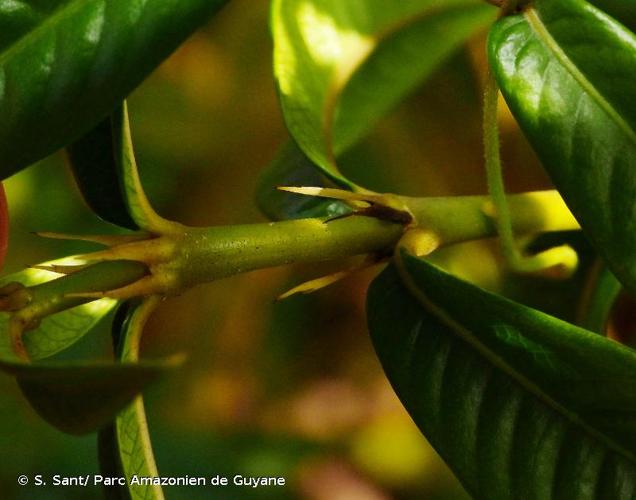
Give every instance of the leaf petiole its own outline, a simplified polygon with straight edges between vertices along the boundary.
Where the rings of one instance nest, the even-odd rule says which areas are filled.
[[[565,245],[549,249],[532,256],[524,255],[516,243],[514,234],[512,221],[504,184],[500,148],[500,141],[498,121],[498,108],[499,88],[493,73],[489,68],[485,87],[483,117],[485,163],[486,167],[487,179],[492,204],[486,207],[485,212],[494,218],[501,244],[502,251],[507,264],[515,271],[521,273],[536,273],[540,272],[551,277],[564,278],[570,276],[577,267],[578,259],[576,252],[569,246]]]

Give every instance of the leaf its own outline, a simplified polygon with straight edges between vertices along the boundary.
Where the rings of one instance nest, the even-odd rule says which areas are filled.
[[[355,185],[339,172],[336,162],[337,156],[364,136],[375,123],[436,68],[438,64],[469,37],[494,19],[496,10],[477,0],[414,0],[395,2],[374,0],[274,0],[272,7],[272,28],[274,40],[274,68],[284,116],[291,135],[305,154],[333,181],[342,186],[354,189]]]
[[[46,2],[28,0],[0,2],[0,166],[0,177],[5,178],[75,140],[102,121],[152,70],[224,4],[226,0],[148,0],[144,2],[132,2],[128,0],[53,0]]]
[[[636,92],[632,83],[636,77],[636,36],[582,0],[538,0],[522,14],[501,19],[492,29],[489,39],[489,57],[504,97],[546,169],[585,232],[614,273],[629,290],[636,291],[636,114]]]
[[[72,299],[77,306],[71,308],[68,304],[64,304],[64,310],[52,314],[54,310],[66,293],[79,290],[92,291],[91,285],[98,282],[103,286],[117,287],[126,284],[131,280],[141,278],[146,272],[145,266],[137,262],[123,261],[113,261],[94,265],[60,279],[61,275],[51,271],[33,268],[4,277],[0,281],[0,287],[15,282],[30,288],[32,299],[28,306],[47,310],[48,314],[41,319],[37,327],[26,331],[22,337],[31,361],[49,357],[65,349],[83,337],[102,318],[114,307],[116,301],[107,298],[93,301],[80,298]],[[8,324],[11,316],[10,312],[2,311],[0,315],[0,333],[2,337],[0,344],[0,359],[9,360],[16,360],[8,333]],[[83,265],[84,261],[77,258],[70,257],[45,263],[45,265]]]
[[[636,4],[631,0],[591,0],[590,3],[611,16],[633,31],[636,29]]]
[[[256,198],[259,209],[271,220],[277,220],[298,219],[314,217],[333,217],[345,214],[351,210],[349,206],[339,200],[327,200],[315,197],[304,196],[281,191],[276,188],[283,186],[300,186],[327,187],[328,183],[315,166],[292,141],[282,147],[277,156],[259,176],[256,194]]]
[[[94,431],[107,423],[146,386],[178,362],[176,358],[159,363],[117,364],[102,362],[64,362],[27,363],[21,360],[14,351],[9,329],[10,313],[0,312],[0,370],[15,376],[24,394],[39,415],[60,430],[73,434],[81,434]],[[5,277],[0,282],[0,287],[16,281],[29,288],[32,299],[25,307],[54,308],[68,290],[83,289],[82,285],[95,282],[96,273],[105,273],[109,281],[101,284],[114,286],[124,281],[143,276],[146,268],[138,263],[120,261],[100,263],[59,279],[58,273],[42,269],[31,269]],[[31,360],[38,360],[52,355],[70,346],[91,329],[115,304],[114,300],[106,299],[85,303],[86,299],[77,298],[77,306],[43,318],[38,326],[24,334],[24,343]],[[81,265],[84,261],[69,258],[47,263],[61,265]]]
[[[180,363],[178,357],[164,362],[117,364],[107,362],[61,363],[54,363],[26,365],[10,365],[3,363],[3,370],[11,372],[17,377],[21,390],[37,413],[50,424],[63,431],[72,434],[83,434],[96,431],[113,420],[117,414],[131,402],[143,389]]]
[[[135,475],[142,477],[159,477],[153,454],[142,397],[138,395],[132,403],[122,410],[115,420],[114,424],[100,431],[100,461],[104,474],[108,471],[116,471],[118,475],[129,478]],[[139,355],[139,344],[143,328],[148,317],[158,303],[158,297],[142,302],[136,302],[124,305],[120,311],[120,321],[115,323],[113,331],[116,355],[122,362],[137,362]],[[164,499],[161,487],[157,485],[144,485],[128,484],[127,488],[130,498],[157,499]],[[123,495],[124,488],[116,488]]]
[[[367,312],[373,343],[390,382],[413,419],[472,495],[489,500],[523,498],[631,498],[636,492],[636,352],[613,341],[467,284],[427,263],[403,252],[397,260],[374,281],[368,293]]]
[[[155,212],[145,194],[139,175],[132,140],[127,104],[125,100],[112,116],[112,129],[114,144],[115,163],[117,167],[117,173],[121,185],[123,200],[131,217],[140,228],[153,232],[166,228],[170,230],[173,223],[162,218]]]
[[[127,104],[125,100],[121,105],[114,110],[109,119],[103,122],[81,139],[68,147],[70,163],[77,182],[88,204],[99,216],[108,221],[133,230],[140,228],[152,232],[166,227],[169,223],[156,214],[145,193],[139,176],[132,139]]]
[[[32,360],[37,360],[49,357],[65,349],[76,342],[95,326],[98,321],[114,308],[116,301],[107,298],[85,303],[42,319],[38,327],[28,331],[24,335],[24,343]],[[30,268],[23,271],[3,277],[0,281],[0,287],[16,281],[27,287],[49,283],[63,275],[58,273],[42,269]],[[3,341],[0,345],[0,359],[9,360],[14,359],[13,351],[7,333],[10,314],[6,312],[0,312],[0,331],[3,335]],[[43,265],[82,265],[84,261],[71,257],[43,263]],[[114,267],[109,269],[115,281],[118,275]]]
[[[122,194],[114,150],[113,121],[121,111],[115,111],[115,116],[104,120],[88,133],[72,144],[67,149],[71,169],[85,200],[93,212],[106,221],[133,230],[139,229],[137,225],[131,217]]]

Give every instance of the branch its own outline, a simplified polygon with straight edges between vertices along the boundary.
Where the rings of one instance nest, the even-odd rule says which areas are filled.
[[[29,299],[23,306],[11,307],[10,295],[24,290],[7,290],[6,308],[26,326],[46,316],[104,296],[121,299],[137,296],[177,294],[190,287],[248,271],[294,263],[308,263],[343,258],[358,255],[390,255],[408,228],[423,230],[434,237],[440,246],[491,237],[497,233],[492,204],[488,196],[415,198],[393,197],[407,208],[414,221],[407,229],[401,222],[392,222],[368,216],[355,215],[330,221],[323,219],[308,219],[246,225],[191,228],[183,226],[182,234],[127,242],[83,257],[91,264],[51,282],[26,289]],[[520,235],[579,229],[578,224],[556,191],[520,193],[508,196],[513,232]]]

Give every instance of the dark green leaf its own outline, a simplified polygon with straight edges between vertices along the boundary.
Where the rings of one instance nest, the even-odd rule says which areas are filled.
[[[278,186],[305,186],[328,187],[326,180],[313,164],[291,140],[279,152],[277,156],[260,175],[256,195],[256,199],[260,210],[271,220],[279,220],[296,219],[312,217],[332,217],[347,213],[351,210],[345,203],[335,200],[328,200],[294,194],[277,190]]]
[[[559,190],[586,233],[614,273],[629,290],[636,292],[636,116],[636,36],[582,0],[538,0],[522,14],[501,19],[494,27],[489,38],[490,61],[507,102]]]
[[[591,3],[611,16],[633,31],[636,30],[636,3],[632,0],[591,0],[590,3]]]
[[[124,408],[147,386],[179,364],[177,358],[164,362],[117,364],[105,362],[54,364],[13,365],[3,364],[3,370],[16,375],[21,389],[37,413],[50,424],[65,432],[72,434],[83,434],[93,432],[111,422],[120,411]]]
[[[226,0],[150,0],[143,2],[132,2],[128,0],[52,0],[47,2],[31,0],[15,2],[0,2],[0,139],[0,176],[4,178],[75,140],[102,121],[153,69],[224,4]]]
[[[437,67],[439,63],[471,35],[494,19],[495,10],[477,0],[415,0],[395,2],[374,0],[274,0],[272,7],[272,21],[274,41],[274,65],[284,116],[291,134],[302,150],[331,180],[345,187],[355,188],[354,184],[341,175],[336,164],[337,156],[364,136],[377,121]]]
[[[411,416],[473,496],[490,500],[523,498],[614,499],[632,498],[636,493],[636,352],[613,341],[472,286],[404,252],[372,285],[368,299],[368,318],[374,345],[391,383]]]
[[[89,207],[101,218],[114,224],[133,230],[139,229],[137,225],[130,216],[122,193],[114,152],[113,123],[117,118],[109,117],[88,133],[67,148],[70,165],[78,185]],[[116,111],[116,115],[122,111]]]

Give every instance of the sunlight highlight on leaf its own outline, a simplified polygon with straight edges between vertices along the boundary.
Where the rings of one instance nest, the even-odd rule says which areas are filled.
[[[350,72],[368,55],[376,43],[373,39],[358,32],[342,27],[338,27],[332,17],[317,10],[315,5],[310,3],[303,3],[298,12],[299,23],[302,32],[307,42],[307,47],[314,60],[320,65],[333,68],[334,74],[334,85],[342,85]]]
[[[475,0],[412,0],[388,3],[378,0],[275,0],[272,5],[272,27],[274,38],[274,66],[285,120],[292,136],[306,155],[334,182],[349,189],[363,190],[339,172],[336,157],[371,129],[376,122],[412,90],[470,36],[493,20],[495,9]]]

